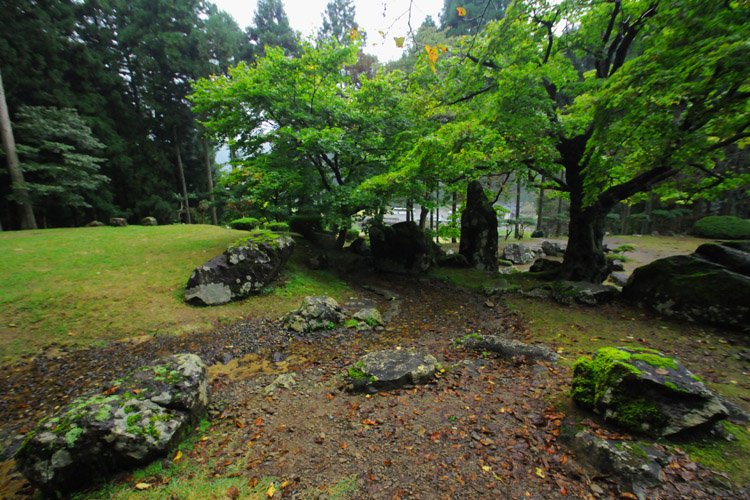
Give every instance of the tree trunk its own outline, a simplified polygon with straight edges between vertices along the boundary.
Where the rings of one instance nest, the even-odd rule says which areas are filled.
[[[559,197],[558,200],[557,215],[555,223],[555,234],[558,238],[559,237],[561,233],[561,218],[563,201],[562,197]]]
[[[11,180],[11,188],[16,198],[16,202],[20,207],[20,227],[25,230],[30,229],[37,229],[37,226],[28,192],[24,186],[24,179],[23,174],[20,168],[20,163],[17,155],[15,142],[6,101],[3,83],[1,74],[0,77],[0,135],[2,135],[2,144],[6,152],[7,164]]]
[[[181,157],[176,126],[173,128],[174,138],[174,142],[176,157],[177,166],[178,170],[182,193],[185,205],[186,217],[186,224],[192,224],[187,189]]]
[[[336,242],[336,249],[340,250],[343,248],[346,241],[347,231],[348,233],[348,228],[340,228],[338,231]]]
[[[514,237],[519,240],[520,234],[519,228],[520,208],[521,190],[521,186],[520,179],[518,179],[517,182],[516,205],[515,208],[515,220]]]
[[[426,225],[427,217],[428,216],[430,212],[426,207],[422,205],[421,208],[420,215],[419,226],[422,231],[424,231]]]
[[[597,204],[585,208],[581,208],[580,198],[574,200],[571,194],[571,201],[568,242],[564,257],[562,269],[559,278],[565,280],[601,283],[606,279],[610,271],[603,249],[603,239],[605,232],[606,216],[609,210],[605,210]]]
[[[628,225],[628,220],[630,213],[631,208],[629,204],[626,204],[623,211],[621,222],[621,235],[627,235],[629,230]]]
[[[212,176],[208,139],[204,136],[203,142],[204,148],[207,183],[209,195],[211,221],[213,225],[218,225],[218,221],[217,216],[213,191],[214,188]]]
[[[544,178],[542,175],[541,181],[542,185],[540,188],[538,204],[538,211],[537,218],[536,231],[542,231],[543,216],[544,200],[544,194],[545,192],[543,184],[544,182]]]
[[[455,220],[455,215],[457,211],[457,192],[454,191],[452,194],[452,211],[451,209],[452,220],[456,221]],[[455,237],[451,237],[451,243],[455,244],[457,242]]]

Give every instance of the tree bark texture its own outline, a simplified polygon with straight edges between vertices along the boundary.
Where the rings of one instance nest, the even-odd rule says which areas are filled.
[[[180,149],[178,139],[177,129],[176,126],[173,130],[174,134],[174,142],[176,157],[177,166],[178,170],[182,193],[185,205],[186,215],[186,223],[192,225],[188,195],[182,162]]]
[[[6,152],[7,164],[11,180],[12,190],[16,196],[18,205],[20,206],[20,224],[22,230],[37,229],[37,226],[28,192],[24,187],[24,180],[23,173],[20,168],[20,163],[17,155],[15,142],[8,110],[2,78],[0,73],[0,135],[2,135],[2,144]]]
[[[203,141],[205,157],[206,174],[207,178],[207,184],[209,196],[211,220],[213,225],[218,225],[217,215],[213,191],[214,189],[210,159],[208,139],[204,137]]]

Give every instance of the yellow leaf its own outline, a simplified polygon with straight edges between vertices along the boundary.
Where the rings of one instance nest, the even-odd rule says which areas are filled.
[[[267,495],[270,499],[271,498],[274,496],[277,491],[274,484],[272,482],[267,491]]]
[[[486,472],[490,472],[492,470],[491,466],[485,465],[481,468]]]
[[[404,47],[405,37],[401,36],[403,37],[394,37],[394,40],[398,48],[402,48]]]
[[[179,462],[183,455],[182,454],[180,450],[178,450],[173,460],[175,463]]]
[[[465,8],[461,7],[456,7],[458,14],[460,17],[464,17],[466,15],[466,11]]]
[[[135,488],[139,490],[145,490],[151,488],[151,484],[143,482],[142,482],[135,484]]]
[[[535,471],[536,475],[540,477],[540,478],[544,478],[546,477],[544,472],[542,469],[542,468],[537,467]]]
[[[351,41],[355,41],[360,39],[360,34],[358,29],[357,28],[353,28],[355,29],[350,30],[349,36]]]
[[[438,49],[442,52],[447,52],[448,48],[446,45],[442,44],[439,44],[435,46]]]

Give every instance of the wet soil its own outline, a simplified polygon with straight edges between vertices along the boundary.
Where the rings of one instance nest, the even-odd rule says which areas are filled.
[[[470,333],[503,334],[528,341],[524,318],[500,306],[488,307],[484,296],[431,279],[361,275],[353,277],[354,299],[374,302],[390,319],[383,330],[363,332],[344,328],[296,336],[282,330],[276,319],[252,318],[202,334],[136,340],[70,353],[60,351],[3,369],[0,377],[0,443],[5,450],[0,459],[0,498],[35,498],[36,491],[13,471],[10,457],[20,438],[40,419],[80,394],[108,389],[110,381],[158,357],[175,352],[194,352],[209,363],[213,400],[209,413],[211,429],[186,458],[197,463],[211,463],[211,475],[221,477],[232,462],[243,460],[248,481],[270,474],[289,482],[280,498],[300,498],[301,492],[333,484],[345,477],[357,479],[357,499],[483,499],[632,498],[611,478],[588,471],[558,441],[567,413],[573,412],[566,395],[570,374],[565,367],[496,358],[489,354],[461,350],[454,339]],[[433,384],[370,395],[349,393],[344,373],[363,353],[385,348],[416,350],[434,354],[444,370]],[[650,499],[697,498],[744,498],[744,494],[724,487],[709,471],[689,462],[686,456],[673,450],[663,487],[652,490]],[[295,375],[296,386],[267,393],[266,389],[280,373]],[[597,433],[606,432],[591,424]]]

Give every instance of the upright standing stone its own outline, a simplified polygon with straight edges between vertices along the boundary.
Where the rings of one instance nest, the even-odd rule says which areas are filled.
[[[467,191],[467,202],[461,218],[461,233],[459,254],[464,256],[469,263],[476,268],[491,271],[496,271],[498,267],[498,243],[497,220],[496,212],[487,198],[479,181],[472,181],[469,185]]]

